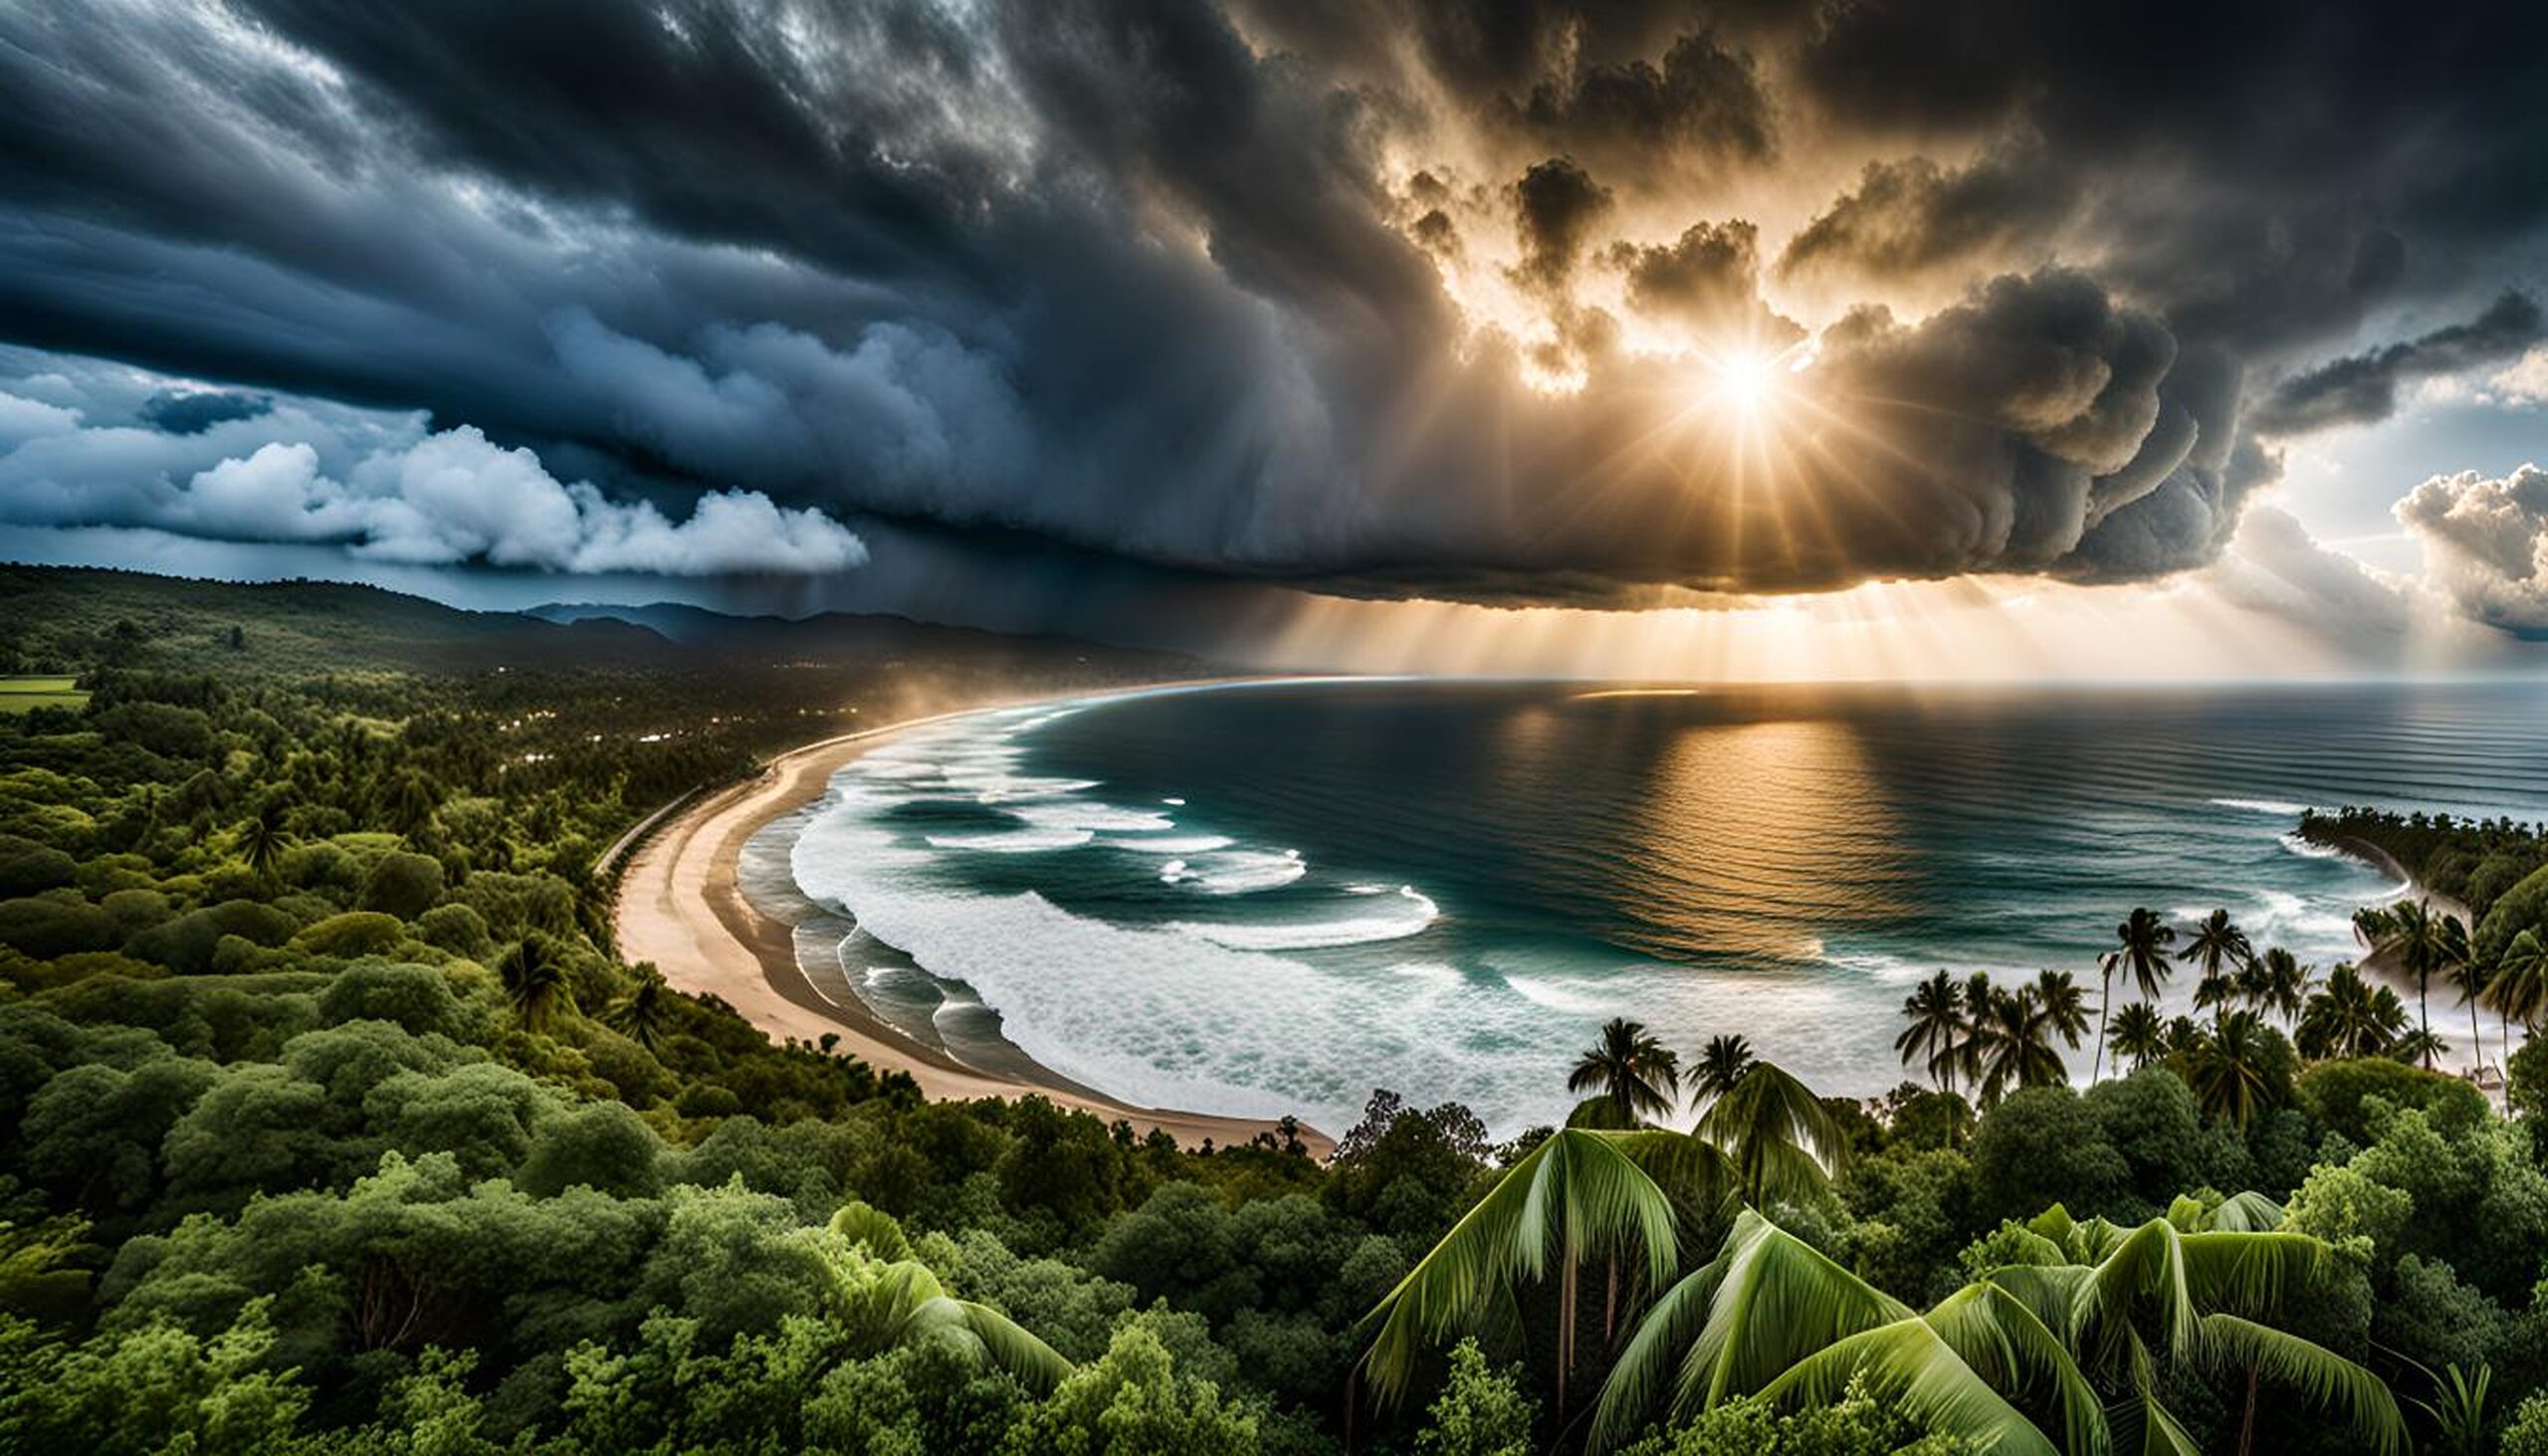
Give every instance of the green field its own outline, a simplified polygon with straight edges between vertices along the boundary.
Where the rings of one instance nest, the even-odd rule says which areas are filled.
[[[0,676],[0,713],[18,713],[41,707],[83,707],[91,695],[76,688],[76,678],[68,676]]]

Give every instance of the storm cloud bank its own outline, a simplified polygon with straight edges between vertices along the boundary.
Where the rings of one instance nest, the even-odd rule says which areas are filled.
[[[277,0],[188,5],[103,1],[0,13],[0,336],[216,383],[97,428],[32,385],[0,401],[0,517],[21,523],[142,524],[202,536],[331,540],[385,558],[590,569],[833,570],[862,559],[861,519],[1042,541],[1156,567],[1371,593],[1623,604],[1658,586],[1739,593],[1989,571],[2136,580],[2213,560],[2275,466],[2268,439],[2385,412],[2401,382],[2504,361],[2540,334],[2539,310],[2503,284],[2548,215],[2534,84],[2548,17],[2510,3],[2438,24],[2431,7],[1964,1],[1792,7],[1345,0],[737,3],[462,0],[425,9]],[[353,443],[331,409],[412,421]]]

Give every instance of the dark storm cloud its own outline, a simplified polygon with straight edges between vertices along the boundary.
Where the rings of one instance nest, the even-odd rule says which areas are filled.
[[[1548,290],[1564,288],[1592,238],[1595,224],[1612,205],[1612,195],[1570,157],[1555,157],[1532,166],[1513,187],[1523,259],[1520,271],[1531,286]]]
[[[2477,365],[2517,355],[2544,335],[2541,307],[2525,295],[2509,292],[2474,318],[2361,354],[2349,356],[2286,380],[2256,410],[2255,425],[2268,435],[2293,435],[2336,425],[2374,422],[2395,413],[2400,384],[2460,373]]]
[[[1730,592],[2000,569],[2128,580],[2210,560],[2272,466],[2239,418],[2249,379],[2298,388],[2341,351],[2408,378],[2487,356],[2476,335],[2381,346],[2364,319],[2461,308],[2500,289],[2506,252],[2533,240],[2548,196],[2529,97],[2541,18],[2514,7],[2442,26],[2428,8],[1976,0],[1922,6],[1302,0],[819,4],[773,0],[358,6],[299,0],[0,12],[0,334],[17,344],[113,358],[279,396],[253,419],[192,392],[135,425],[237,444],[242,467],[324,400],[421,415],[413,443],[474,427],[496,458],[531,446],[547,474],[657,501],[673,520],[703,491],[762,491],[776,504],[1022,537],[1173,570],[1536,600],[1636,601],[1651,584]],[[1742,480],[1691,431],[1714,411],[1687,355],[1639,351],[1646,326],[1784,345],[1795,317],[1818,332],[1771,481]],[[1812,284],[1816,312],[1765,298],[1758,196],[1811,175],[1769,282]],[[73,520],[73,456],[122,439],[73,435],[32,395],[0,412],[44,447]],[[291,454],[220,485],[291,485],[308,516],[350,471],[322,442],[305,483]]]
[[[1855,190],[1841,197],[1787,243],[1777,265],[1783,278],[1830,274],[1915,279],[1984,262],[2001,267],[2027,265],[2047,255],[2043,231],[2068,214],[2074,190],[2022,145],[1995,151],[1966,168],[1950,171],[1925,157],[1869,162]]]
[[[268,396],[213,390],[158,390],[142,403],[137,413],[141,422],[161,431],[178,435],[199,434],[217,424],[254,418],[272,410],[273,402]]]

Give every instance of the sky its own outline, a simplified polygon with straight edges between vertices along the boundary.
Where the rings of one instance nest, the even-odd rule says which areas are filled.
[[[1639,0],[874,0],[844,4],[457,0],[424,8],[293,0],[77,1],[0,12],[0,556],[233,577],[343,576],[481,606],[673,599],[748,611],[866,610],[1203,650],[1270,665],[1653,677],[2141,678],[2536,670],[2548,632],[2548,9],[2522,4]]]

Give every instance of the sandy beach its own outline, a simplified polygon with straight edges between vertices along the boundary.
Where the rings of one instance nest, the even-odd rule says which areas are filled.
[[[619,883],[613,924],[621,953],[629,962],[652,961],[677,990],[720,997],[774,1040],[816,1041],[832,1033],[840,1050],[881,1069],[906,1071],[934,1099],[1038,1096],[1112,1120],[1124,1119],[1140,1131],[1163,1130],[1185,1145],[1242,1144],[1275,1127],[1267,1121],[1131,1106],[1050,1073],[1037,1078],[987,1074],[911,1040],[858,1005],[841,1005],[819,994],[797,965],[791,926],[752,905],[742,892],[739,870],[743,846],[761,826],[820,797],[837,768],[903,730],[950,716],[943,713],[815,742],[777,756],[753,779],[678,802],[633,848]],[[1299,1135],[1317,1157],[1334,1150],[1328,1135],[1303,1126]],[[1010,705],[982,703],[961,712]]]

